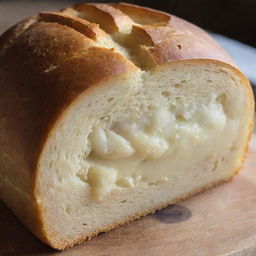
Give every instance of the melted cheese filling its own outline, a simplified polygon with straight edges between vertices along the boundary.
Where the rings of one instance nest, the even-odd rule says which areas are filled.
[[[101,200],[113,190],[118,189],[132,188],[136,186],[143,186],[156,185],[169,180],[171,174],[185,168],[212,155],[221,148],[231,147],[235,137],[235,128],[234,121],[227,118],[224,112],[221,104],[215,103],[208,106],[203,106],[186,119],[180,115],[174,115],[167,107],[163,106],[156,109],[145,114],[139,118],[132,117],[127,120],[115,122],[110,129],[105,129],[100,125],[95,126],[89,136],[89,143],[91,148],[91,152],[86,159],[88,166],[83,178],[90,186],[91,194],[93,200]]]

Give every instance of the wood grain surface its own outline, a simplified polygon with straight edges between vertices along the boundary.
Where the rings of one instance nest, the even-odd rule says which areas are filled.
[[[248,157],[242,170],[233,181],[222,185],[193,197],[188,200],[162,210],[105,234],[102,234],[83,244],[62,252],[55,251],[42,243],[33,236],[13,215],[1,202],[0,204],[0,256],[22,256],[26,255],[47,256],[110,256],[114,255],[123,256],[138,256],[142,255],[149,256],[212,256],[223,255],[236,256],[241,255],[252,256],[256,255],[256,136],[251,144]]]

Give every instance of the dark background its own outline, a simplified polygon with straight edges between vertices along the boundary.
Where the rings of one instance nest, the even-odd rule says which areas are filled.
[[[256,45],[256,0],[166,0],[168,1],[161,0],[157,1],[132,1],[136,3],[144,2],[155,8],[163,10],[184,18],[200,26],[213,32],[219,33],[238,40],[255,47]]]
[[[129,1],[128,2],[147,6],[168,12],[184,18],[208,30],[233,38],[250,45],[256,47],[256,0],[169,0],[141,1],[137,0]],[[0,0],[0,33],[8,26],[17,22],[17,18],[20,19],[42,10],[56,9],[61,8],[73,3],[81,2],[85,2],[87,1],[64,0]],[[10,16],[8,25],[4,19],[4,18]],[[109,2],[98,0],[97,2]],[[121,2],[112,0],[111,2]]]

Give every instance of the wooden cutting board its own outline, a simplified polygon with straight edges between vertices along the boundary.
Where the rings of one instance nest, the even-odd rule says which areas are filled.
[[[149,256],[153,255],[160,256],[204,256],[227,255],[237,256],[239,255],[256,256],[256,135],[250,148],[248,157],[246,161],[243,169],[237,177],[231,182],[222,185],[193,197],[190,199],[173,206],[167,208],[110,232],[99,236],[83,244],[63,252],[59,252],[49,248],[38,240],[27,230],[22,225],[4,205],[0,202],[0,256],[22,256],[26,255],[47,256],[106,256],[110,255],[127,256],[131,255],[136,256],[142,255]]]

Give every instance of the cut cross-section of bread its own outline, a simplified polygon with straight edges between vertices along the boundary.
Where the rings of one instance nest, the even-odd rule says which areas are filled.
[[[42,13],[13,27],[0,37],[0,196],[6,204],[28,228],[44,242],[57,249],[70,247],[103,232],[155,211],[211,187],[231,179],[240,169],[245,155],[253,124],[253,113],[254,105],[251,87],[248,81],[236,68],[229,56],[203,31],[191,24],[174,16],[143,7],[125,4],[79,4],[57,13]]]

